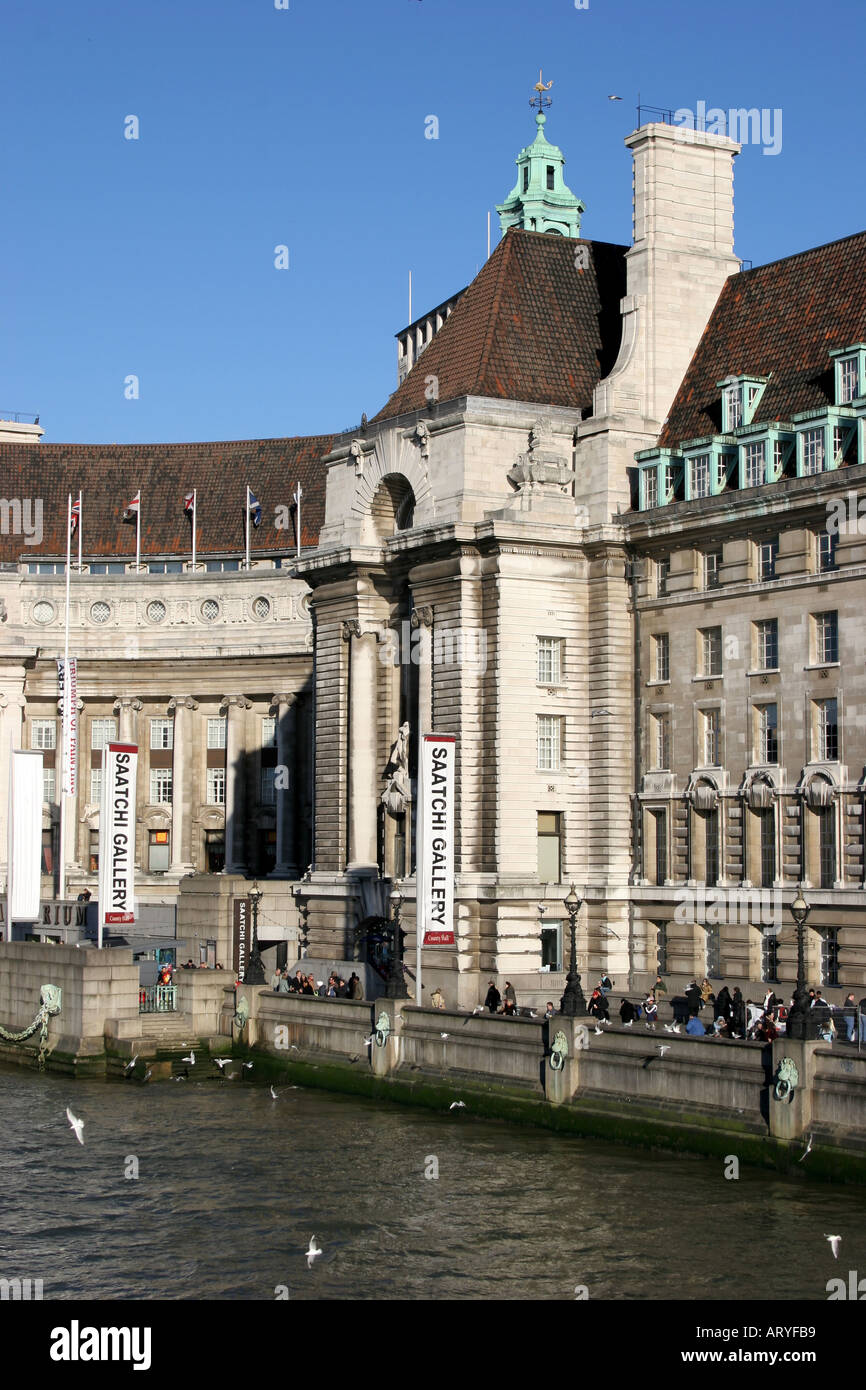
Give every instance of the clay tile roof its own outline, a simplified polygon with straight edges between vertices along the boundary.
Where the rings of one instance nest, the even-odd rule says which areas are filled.
[[[611,369],[619,348],[621,330],[620,301],[625,292],[625,247],[515,229],[510,229],[399,387],[376,417],[377,421],[428,407],[427,378],[438,377],[438,398],[442,402],[472,395],[579,408],[590,408],[594,385]],[[588,263],[583,270],[575,264],[577,248],[586,248]]]
[[[866,339],[866,232],[730,277],[725,284],[675,400],[659,442],[662,447],[675,448],[683,441],[721,432],[720,382],[728,376],[746,374],[770,378],[755,412],[754,421],[788,420],[796,413],[834,403],[833,365],[828,353]]]
[[[136,524],[121,522],[124,509],[141,489],[141,556],[190,557],[191,527],[182,507],[185,493],[197,488],[197,554],[243,555],[245,487],[248,483],[262,507],[262,525],[250,528],[251,552],[293,553],[296,545],[293,493],[298,480],[302,488],[302,545],[315,546],[324,516],[325,471],[320,462],[332,446],[332,435],[283,439],[176,444],[114,445],[0,443],[0,493],[3,499],[43,499],[43,543],[29,546],[20,535],[0,534],[0,560],[34,559],[41,556],[66,557],[67,493],[83,491],[83,555],[135,559]],[[77,553],[77,534],[73,539],[73,553]],[[289,510],[278,517],[279,506]]]

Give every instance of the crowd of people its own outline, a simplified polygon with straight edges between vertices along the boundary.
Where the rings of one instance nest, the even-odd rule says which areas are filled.
[[[303,974],[298,968],[293,977],[288,968],[284,971],[277,967],[271,978],[271,987],[274,993],[288,994],[292,993],[325,998],[344,998],[358,1000],[364,999],[363,984],[354,970],[347,981],[335,971],[330,974],[327,983],[316,980],[313,974]]]

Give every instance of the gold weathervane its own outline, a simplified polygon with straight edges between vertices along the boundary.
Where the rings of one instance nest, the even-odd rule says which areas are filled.
[[[553,80],[552,80],[545,84],[543,81],[542,68],[539,71],[539,81],[535,84],[534,91],[541,93],[550,90],[553,84]]]

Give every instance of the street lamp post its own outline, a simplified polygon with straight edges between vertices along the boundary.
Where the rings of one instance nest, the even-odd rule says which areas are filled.
[[[586,1015],[587,1011],[586,1001],[581,986],[581,980],[577,969],[576,946],[576,932],[577,920],[583,900],[577,896],[573,882],[564,903],[569,916],[570,938],[570,964],[564,993],[561,1000],[560,1011],[565,1016],[573,1017]]]
[[[408,991],[405,980],[403,966],[403,945],[404,933],[400,924],[400,909],[404,900],[399,888],[395,883],[389,899],[391,911],[392,943],[391,963],[385,991],[385,998],[396,999],[408,998]]]
[[[798,885],[797,895],[789,907],[797,929],[797,978],[793,1002],[787,1019],[786,1036],[801,1040],[816,1036],[807,993],[805,974],[805,924],[811,909],[802,892],[802,885]]]
[[[252,905],[252,942],[249,961],[244,973],[244,983],[251,985],[265,985],[265,973],[259,949],[257,931],[259,902],[264,895],[255,879],[248,895]]]

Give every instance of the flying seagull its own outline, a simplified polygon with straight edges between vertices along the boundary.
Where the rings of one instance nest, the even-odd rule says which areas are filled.
[[[293,1044],[290,1045],[290,1050],[299,1050],[297,1045]]]
[[[453,1110],[455,1108],[465,1108],[465,1102],[461,1101],[455,1101],[450,1104],[449,1110]]]
[[[829,1235],[825,1234],[825,1239],[827,1239],[830,1244],[834,1258],[838,1258],[838,1250],[842,1237],[838,1235]]]
[[[224,1058],[214,1057],[212,1059],[215,1065],[222,1071],[233,1059],[229,1057]]]
[[[370,1035],[364,1038],[364,1045],[370,1047],[375,1037],[375,1033],[371,1033]]]
[[[195,1054],[192,1049],[189,1055],[181,1058],[180,1060],[185,1063],[189,1063],[191,1065],[195,1065]]]
[[[245,1062],[242,1064],[244,1069],[252,1069],[254,1063],[250,1062]]]
[[[472,1011],[473,1015],[478,1015],[484,1012],[484,1005],[478,1005]]]
[[[312,1268],[314,1259],[323,1253],[321,1249],[316,1246],[314,1234],[311,1238],[309,1247],[306,1256],[309,1270]]]
[[[269,1089],[270,1089],[270,1094],[273,1100],[278,1100],[278,1094],[274,1088],[272,1084]]]
[[[802,1162],[811,1151],[812,1149],[812,1143],[813,1137],[811,1133],[808,1137],[807,1146],[804,1152],[798,1162]]]
[[[84,1142],[83,1137],[83,1133],[84,1121],[74,1116],[70,1108],[68,1106],[65,1113],[70,1126],[74,1132],[79,1143],[83,1146]]]
[[[131,1071],[134,1067],[138,1059],[138,1055],[136,1054],[124,1069],[125,1073]]]
[[[143,1084],[150,1080],[152,1076],[152,1069],[148,1069],[143,1079]]]
[[[172,1079],[177,1082],[181,1081],[185,1081],[188,1077],[184,1074],[173,1077]]]
[[[660,1045],[658,1049],[659,1056],[662,1057],[670,1050],[670,1045]]]
[[[620,96],[613,94],[608,96],[607,100],[612,101],[619,101],[623,99]]]

